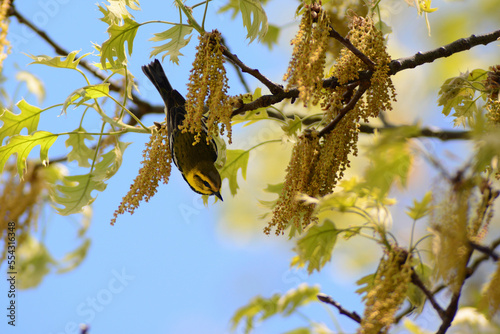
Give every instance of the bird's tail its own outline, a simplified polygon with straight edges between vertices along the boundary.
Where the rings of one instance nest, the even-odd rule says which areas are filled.
[[[153,84],[159,92],[166,105],[169,110],[174,107],[182,106],[185,104],[185,100],[180,93],[173,89],[167,78],[160,62],[156,59],[148,65],[142,66],[142,70],[148,78]]]

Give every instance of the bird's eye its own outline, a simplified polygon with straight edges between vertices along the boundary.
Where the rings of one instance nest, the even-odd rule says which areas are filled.
[[[206,181],[203,181],[203,184],[208,188],[210,188],[210,184]]]

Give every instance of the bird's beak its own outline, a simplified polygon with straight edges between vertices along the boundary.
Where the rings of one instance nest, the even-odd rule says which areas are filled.
[[[223,199],[219,191],[217,192],[215,192],[214,195],[222,201],[223,201]]]

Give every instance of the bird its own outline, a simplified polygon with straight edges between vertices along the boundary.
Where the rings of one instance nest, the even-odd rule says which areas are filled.
[[[153,84],[158,91],[164,102],[165,106],[166,118],[169,146],[172,153],[173,161],[192,190],[199,194],[208,195],[214,195],[222,201],[223,199],[220,193],[221,185],[221,178],[219,173],[214,164],[217,159],[217,145],[213,139],[207,141],[207,136],[206,127],[203,125],[203,130],[200,135],[200,140],[195,144],[195,138],[196,134],[179,130],[179,126],[183,123],[186,113],[185,105],[186,100],[177,90],[173,89],[167,77],[159,60],[157,58],[149,64],[142,66],[142,70],[146,76]]]

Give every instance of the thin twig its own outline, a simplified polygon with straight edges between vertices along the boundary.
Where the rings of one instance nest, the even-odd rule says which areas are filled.
[[[361,318],[357,313],[353,311],[353,312],[349,311],[344,308],[330,296],[323,294],[318,294],[317,297],[320,301],[333,306],[337,308],[338,309],[340,314],[345,315],[354,321],[358,323],[361,323]]]
[[[439,130],[427,128],[422,128],[417,131],[410,137],[415,138],[423,137],[434,138],[444,141],[453,140],[463,140],[470,139],[471,135],[472,135],[471,131],[463,130]],[[412,126],[404,125],[396,126],[376,127],[366,124],[361,124],[359,130],[363,133],[373,134],[376,131],[382,132],[386,130],[395,130],[404,128]]]
[[[490,259],[490,255],[488,254],[484,254],[484,255],[475,259],[472,263],[467,269],[467,274],[466,278],[469,278],[477,269],[481,263]],[[499,245],[500,247],[500,238],[494,241],[493,241],[489,248],[492,253]]]
[[[453,321],[454,318],[458,309],[458,305],[460,298],[461,293],[460,292],[463,286],[463,284],[460,288],[460,291],[456,292],[454,292],[450,301],[449,305],[446,310],[443,317],[442,318],[443,321],[436,334],[445,334]]]
[[[458,310],[459,301],[460,301],[461,292],[468,277],[469,277],[473,274],[469,274],[471,275],[466,276],[461,284],[458,288],[454,289],[450,302],[444,313],[444,317],[441,317],[442,323],[438,330],[435,334],[445,334],[451,325]],[[467,255],[467,259],[465,265],[465,269],[467,269],[467,266],[471,258],[473,251],[469,250]]]
[[[231,117],[233,117],[239,114],[243,114],[247,111],[255,110],[255,109],[268,107],[274,104],[281,102],[286,99],[298,98],[299,94],[298,89],[290,89],[292,90],[282,92],[277,94],[272,94],[264,95],[251,102],[248,103],[233,111]]]
[[[376,64],[370,59],[362,52],[353,45],[348,39],[343,37],[331,26],[330,25],[330,29],[329,36],[337,40],[342,44],[356,56],[362,61],[366,64],[371,71],[374,71],[375,69]]]
[[[15,17],[20,23],[25,25],[28,27],[50,45],[58,55],[63,56],[67,56],[70,52],[62,47],[57,43],[45,32],[36,26],[30,21],[17,11],[17,10],[13,4],[11,8],[10,14]],[[79,63],[81,66],[98,78],[102,80],[106,80],[106,77],[87,61],[85,59],[81,59]],[[147,110],[152,106],[140,98],[132,92],[132,102],[136,104],[142,111]],[[110,82],[110,90],[118,92],[123,91],[123,87],[113,82]]]
[[[246,92],[251,92],[250,86],[249,86],[242,73],[241,69],[237,64],[232,61],[228,62],[233,66],[240,81],[244,88]],[[229,53],[231,53],[228,46],[227,45],[224,38],[222,36],[221,41],[222,43]]]
[[[263,75],[262,75],[258,69],[253,69],[249,67],[245,64],[238,58],[236,54],[231,53],[225,46],[223,52],[224,56],[239,67],[240,67],[243,72],[248,73],[253,76],[264,84],[270,91],[274,95],[279,94],[285,92],[282,86],[277,84],[273,82]]]
[[[393,75],[402,70],[414,68],[423,64],[432,62],[440,58],[448,57],[454,54],[471,49],[473,47],[480,45],[486,45],[495,41],[500,38],[500,30],[497,30],[490,33],[476,36],[474,34],[467,38],[461,38],[451,43],[423,53],[419,52],[412,56],[404,58],[400,58],[392,61],[389,65],[390,69],[390,75]]]
[[[483,253],[494,260],[494,261],[498,261],[499,259],[499,255],[494,252],[490,247],[484,246],[471,241],[469,242],[472,248],[479,251]]]
[[[437,287],[431,292],[428,290],[415,272],[412,272],[412,283],[421,289],[436,310],[443,321],[436,334],[445,334],[457,312],[462,286],[459,291],[453,293],[452,297],[448,306],[445,311],[440,307],[435,300],[434,296],[447,287],[444,283]],[[500,238],[491,243],[490,247],[484,247],[488,249],[483,256],[475,259],[473,263],[467,268],[467,274],[465,279],[468,279],[477,269],[481,263],[487,260],[491,257],[490,255],[500,244]],[[399,322],[403,316],[411,312],[411,310],[407,308],[397,319]]]
[[[422,138],[420,137],[435,138],[443,141],[454,140],[465,140],[470,138],[472,134],[471,131],[465,130],[453,130],[431,129],[426,127],[420,129],[413,134],[410,138]],[[380,127],[376,127],[369,124],[360,124],[359,130],[361,133],[372,134],[376,132],[383,132],[389,130],[397,130],[412,127],[412,125],[393,125]],[[298,114],[288,114],[285,119],[282,114],[268,108],[267,113],[269,118],[283,121],[287,119],[294,119]],[[310,125],[322,120],[321,114],[316,116],[311,116],[303,119],[301,124]]]
[[[416,271],[412,271],[411,279],[413,284],[419,288],[426,296],[429,301],[440,317],[443,320],[445,316],[445,312],[442,308],[437,302],[434,297],[434,294],[429,290],[427,288],[420,278],[415,272]]]
[[[319,132],[319,136],[323,136],[331,132],[348,112],[353,109],[359,100],[368,88],[369,88],[370,84],[369,82],[363,81],[349,103],[342,108],[337,116],[326,126]]]

